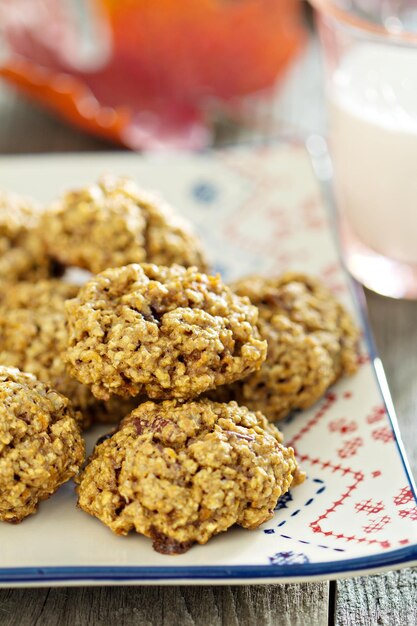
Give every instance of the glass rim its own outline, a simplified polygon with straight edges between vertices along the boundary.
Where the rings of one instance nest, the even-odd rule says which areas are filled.
[[[331,0],[307,0],[319,14],[333,19],[342,25],[353,30],[361,32],[365,35],[369,35],[380,38],[388,39],[389,41],[406,44],[412,44],[417,45],[417,34],[406,30],[397,32],[358,16],[343,8]]]

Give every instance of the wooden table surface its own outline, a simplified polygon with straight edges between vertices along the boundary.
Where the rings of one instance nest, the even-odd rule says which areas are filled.
[[[15,589],[0,589],[0,626],[94,625],[103,624],[161,626],[273,626],[323,626],[328,624],[359,626],[401,626],[417,624],[417,570],[408,569],[388,574],[322,583],[236,587],[126,587]],[[378,349],[382,358],[397,411],[404,443],[415,476],[417,472],[417,302],[396,301],[366,293],[370,318]],[[70,128],[25,101],[0,84],[0,154],[109,150],[115,147]],[[324,131],[324,110],[321,92],[320,69],[316,45],[314,41],[288,75],[277,96],[275,105],[268,122],[268,132],[300,132],[304,134]],[[238,139],[265,134],[265,123],[259,119],[258,127],[239,131]],[[218,131],[218,144],[237,136],[226,127]]]

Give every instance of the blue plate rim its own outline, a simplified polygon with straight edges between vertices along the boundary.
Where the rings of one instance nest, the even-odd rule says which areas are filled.
[[[106,580],[139,582],[165,580],[187,580],[270,579],[287,579],[337,575],[342,574],[353,575],[362,571],[393,567],[402,564],[411,564],[417,562],[417,543],[410,546],[368,557],[361,557],[345,560],[314,563],[276,565],[206,566],[156,567],[152,566],[142,567],[97,566],[6,568],[0,570],[0,583],[59,582],[85,580]]]

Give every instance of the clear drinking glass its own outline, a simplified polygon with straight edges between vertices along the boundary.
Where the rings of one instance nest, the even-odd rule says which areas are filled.
[[[315,8],[326,73],[330,149],[334,171],[334,185],[343,256],[348,269],[358,280],[373,291],[396,298],[417,299],[417,1],[385,0],[309,0]]]

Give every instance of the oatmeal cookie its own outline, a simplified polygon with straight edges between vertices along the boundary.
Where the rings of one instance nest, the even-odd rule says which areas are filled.
[[[49,384],[71,400],[75,408],[81,411],[84,418],[83,426],[87,427],[91,421],[106,422],[117,422],[134,408],[134,401],[119,400],[108,403],[97,401],[88,387],[71,378],[67,371],[62,355],[67,346],[68,338],[65,313],[65,300],[76,296],[79,287],[59,280],[41,280],[36,283],[21,282],[10,286],[4,291],[0,305],[0,363],[32,373],[40,380]]]
[[[54,206],[44,216],[45,227],[44,231],[47,248],[52,256],[66,266],[77,266],[98,273],[110,267],[117,267],[133,263],[148,262],[166,265],[176,263],[186,266],[198,266],[201,270],[206,267],[201,245],[186,221],[175,213],[163,200],[138,188],[134,182],[128,179],[105,176],[98,183],[76,191],[70,191]]]
[[[289,490],[295,474],[298,483],[305,477],[298,472],[293,450],[283,446],[281,433],[259,413],[253,413],[235,403],[220,404],[205,400],[182,403],[173,400],[160,403],[148,402],[141,405],[123,420],[117,432],[95,448],[93,455],[78,481],[79,506],[88,513],[97,517],[117,534],[126,535],[132,530],[151,538],[156,551],[166,554],[184,553],[194,543],[204,544],[214,535],[236,524],[249,529],[254,529],[272,517],[278,498]]]
[[[209,396],[222,401],[234,399],[252,409],[259,409],[272,421],[281,419],[294,409],[305,409],[314,404],[336,380],[344,374],[353,374],[358,366],[358,351],[359,331],[348,312],[320,282],[310,276],[289,272],[277,278],[248,277],[236,282],[232,287],[237,294],[248,297],[259,310],[258,325],[261,337],[268,341],[268,356],[260,370],[234,385],[217,390]]]
[[[69,344],[67,359],[70,373],[82,383],[89,385],[97,398],[108,399],[111,394],[126,396],[143,394],[152,399],[188,399],[218,385],[232,382],[259,368],[266,356],[266,342],[260,339],[256,325],[258,312],[247,299],[236,296],[222,282],[219,276],[208,276],[193,268],[186,269],[180,266],[163,267],[150,264],[133,264],[119,268],[110,269],[94,277],[80,289],[78,297],[66,303],[69,326]]]
[[[11,283],[21,280],[35,280],[48,277],[58,272],[58,268],[47,255],[37,229],[42,213],[41,209],[29,200],[8,192],[0,192],[0,283],[4,282]]]
[[[84,445],[76,419],[80,417],[72,410],[69,400],[29,374],[23,373],[16,369],[0,366],[0,520],[15,523],[35,512],[39,502],[48,498],[64,483],[76,474],[84,461]]]

